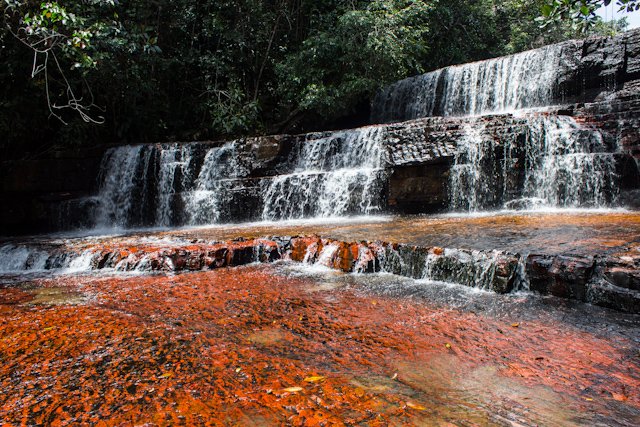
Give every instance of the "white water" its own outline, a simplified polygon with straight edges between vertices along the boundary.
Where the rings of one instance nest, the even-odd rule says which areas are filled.
[[[534,206],[551,207],[557,206],[568,207],[594,207],[607,206],[610,201],[606,198],[607,191],[612,192],[616,189],[615,180],[616,176],[615,159],[612,153],[608,152],[600,132],[582,128],[570,117],[561,117],[538,116],[530,119],[531,133],[526,146],[526,172],[524,188],[524,197],[533,200]]]
[[[156,192],[157,196],[157,202],[155,218],[155,226],[169,226],[175,224],[174,201],[176,191],[181,191],[187,186],[191,176],[192,149],[191,145],[170,144],[161,148],[160,151],[159,174]],[[176,182],[177,178],[181,182]]]
[[[332,217],[350,214],[370,214],[380,210],[380,192],[384,177],[383,162],[383,133],[380,127],[368,127],[349,131],[337,132],[323,138],[311,139],[304,142],[291,161],[296,167],[293,173],[278,176],[269,181],[265,181],[263,188],[264,205],[262,215],[263,220],[290,219],[309,217]]]
[[[373,110],[373,121],[379,123],[387,123],[433,116],[462,116],[509,112],[531,107],[551,105],[559,68],[561,45],[552,45],[541,48],[503,57],[445,68],[429,73],[399,81],[380,92],[374,101]]]
[[[75,273],[89,271],[94,268],[93,263],[95,257],[99,255],[99,252],[88,250],[81,253],[77,253],[64,251],[60,252],[53,248],[25,245],[5,245],[0,247],[0,274],[35,273],[39,273],[47,271],[56,271],[62,273]]]
[[[613,205],[617,193],[615,156],[606,145],[600,132],[583,127],[567,116],[528,115],[524,117],[528,131],[524,143],[516,138],[500,141],[503,147],[499,148],[484,131],[483,125],[472,122],[463,129],[463,135],[458,144],[458,151],[451,171],[449,184],[452,209],[474,212],[490,209],[606,208]],[[518,167],[523,168],[524,176],[516,189],[513,184]]]
[[[5,245],[0,247],[0,273],[10,273],[26,271],[41,271],[45,269],[47,259],[49,255],[44,251],[31,248],[25,246],[13,245]]]
[[[138,145],[136,146],[123,146],[108,150],[103,159],[101,167],[101,182],[98,197],[99,202],[96,217],[96,226],[102,227],[126,228],[131,226],[131,219],[135,214],[134,210],[135,204],[141,204],[133,194],[139,187],[143,198],[148,196],[149,192],[146,176],[144,176],[149,168],[152,152],[147,146]]]
[[[231,142],[219,147],[209,148],[205,145],[191,144],[182,145],[172,144],[118,147],[108,151],[102,164],[101,181],[95,227],[112,228],[166,227],[180,225],[198,225],[237,222],[236,215],[244,215],[242,219],[260,218],[265,221],[372,214],[381,210],[381,193],[386,175],[383,166],[384,153],[380,128],[373,127],[333,133],[325,137],[311,136],[293,147],[290,158],[279,166],[293,172],[272,177],[259,177],[252,181],[248,178],[252,170],[242,162],[252,160],[246,146],[241,154],[239,142]]]
[[[238,161],[237,142],[229,142],[222,146],[208,150],[196,181],[194,190],[184,194],[184,198],[188,219],[187,223],[191,225],[206,224],[211,224],[221,221],[225,206],[230,202],[230,192],[233,188],[233,180],[246,175],[250,171]]]
[[[105,156],[95,226],[121,228],[195,226],[257,220],[274,221],[376,214],[384,210],[384,192],[388,179],[386,138],[394,138],[384,127],[367,127],[289,140],[293,147],[288,159],[278,159],[264,169],[255,169],[253,151],[240,141],[213,148],[206,144],[168,144],[122,147],[110,150]],[[515,139],[494,141],[479,119],[469,118],[460,139],[449,183],[451,208],[455,211],[475,212],[502,209],[601,208],[612,206],[615,200],[615,159],[599,133],[583,129],[569,117],[527,117],[529,131],[524,143]],[[386,122],[429,116],[473,116],[491,113],[520,111],[524,108],[548,105],[558,98],[556,82],[563,45],[554,45],[510,56],[450,67],[398,82],[379,94],[373,106],[375,120]],[[524,171],[523,176],[514,178],[512,171],[517,168]]]
[[[455,283],[486,290],[490,290],[495,276],[499,252],[494,251],[490,252],[475,251],[464,251],[456,249],[445,249],[442,256],[431,254],[427,256],[424,268],[422,279],[435,281]],[[443,266],[443,260],[447,261]]]
[[[463,129],[463,137],[459,141],[454,163],[450,171],[450,179],[451,209],[458,210],[467,208],[472,211],[477,211],[484,203],[484,197],[491,194],[495,184],[491,180],[491,176],[483,176],[483,168],[487,167],[486,163],[493,151],[493,145],[490,141],[484,140],[482,135],[483,125],[474,126],[473,124],[467,124]]]

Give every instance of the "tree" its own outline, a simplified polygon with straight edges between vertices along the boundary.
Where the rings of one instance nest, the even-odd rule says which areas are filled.
[[[597,24],[601,19],[596,13],[599,8],[603,6],[609,6],[613,0],[548,0],[541,9],[542,16],[538,20],[545,26],[565,20],[570,20],[581,30],[585,32]],[[632,12],[640,10],[640,1],[636,0],[616,0],[616,5],[619,6],[619,11],[623,11]]]
[[[309,35],[298,48],[276,65],[276,73],[279,78],[278,93],[285,99],[283,130],[287,130],[297,122],[306,118],[309,122],[328,121],[353,113],[361,102],[370,98],[381,85],[422,71],[428,51],[430,2],[419,0],[376,0],[370,1],[354,2],[347,7],[335,8],[332,13],[312,18],[312,27]]]

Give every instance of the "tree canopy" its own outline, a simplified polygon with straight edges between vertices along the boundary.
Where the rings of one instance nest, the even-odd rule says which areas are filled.
[[[448,65],[503,55],[578,36],[584,31],[563,17],[576,11],[572,5],[586,3],[590,11],[600,2],[533,0],[349,0],[155,0],[150,2],[106,0],[35,1],[29,0],[2,0],[4,28],[0,32],[0,56],[4,65],[0,72],[0,133],[7,136],[0,147],[5,157],[46,149],[54,144],[96,144],[106,142],[137,142],[225,138],[253,134],[306,131],[362,124],[368,115],[369,100],[380,87],[400,78]],[[592,26],[587,31],[608,32],[617,30],[616,26]],[[543,11],[545,18],[544,29],[535,20]],[[636,1],[618,1],[626,6],[636,8]]]
[[[582,31],[587,31],[588,29],[601,24],[601,20],[597,13],[598,9],[611,5],[613,0],[547,0],[546,4],[543,5],[541,11],[542,16],[537,19],[545,26],[560,23],[563,21],[570,20]],[[615,3],[620,11],[632,12],[640,10],[640,2],[637,0],[616,0]]]

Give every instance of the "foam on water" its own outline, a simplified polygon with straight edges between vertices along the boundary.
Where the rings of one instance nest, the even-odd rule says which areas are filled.
[[[307,140],[294,155],[290,162],[295,165],[293,173],[281,175],[264,182],[262,191],[264,199],[262,218],[266,220],[289,219],[312,217],[332,217],[351,214],[369,214],[381,211],[380,194],[386,173],[382,167],[383,158],[382,129],[377,126],[333,133],[325,137]]]

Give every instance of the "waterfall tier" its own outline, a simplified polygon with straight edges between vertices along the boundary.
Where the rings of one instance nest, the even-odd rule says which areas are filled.
[[[168,144],[117,147],[108,151],[101,166],[101,181],[95,214],[96,225],[103,227],[121,227],[195,225],[258,219],[271,220],[310,217],[330,217],[348,214],[366,214],[380,210],[385,177],[381,132],[380,128],[364,128],[349,131],[310,135],[292,140],[290,145],[277,144],[275,156],[265,163],[258,158],[260,149],[265,149],[262,139],[233,141],[220,146],[198,143],[180,145]]]
[[[364,215],[396,209],[410,212],[407,201],[417,197],[422,206],[438,206],[458,211],[531,208],[597,208],[617,206],[624,182],[638,179],[638,171],[631,157],[622,151],[616,133],[581,123],[572,117],[538,113],[532,114],[458,118],[431,118],[395,125],[381,125],[346,131],[269,139],[262,138],[234,141],[221,145],[205,143],[148,145],[117,147],[106,152],[102,166],[100,190],[93,206],[94,226],[125,228],[147,226],[195,225],[232,222]]]
[[[618,193],[616,159],[617,146],[608,146],[600,132],[580,126],[571,117],[542,115],[524,117],[525,131],[522,138],[504,138],[498,147],[482,124],[471,121],[464,125],[450,176],[450,205],[454,210],[477,211],[495,208],[552,208],[607,207],[615,204]]]
[[[384,123],[433,116],[461,116],[508,112],[530,107],[552,105],[559,73],[561,69],[559,64],[563,45],[553,45],[547,47],[510,56],[445,68],[401,81],[385,89],[378,94],[373,104],[373,121]]]
[[[639,31],[630,31],[617,37],[588,39],[583,41],[571,41],[503,57],[445,68],[399,81],[385,88],[378,93],[372,105],[372,123],[388,123],[432,116],[457,116],[478,115],[511,112],[533,107],[544,107],[573,102],[589,102],[595,100],[601,93],[618,90],[625,80],[636,78],[640,65],[638,54]]]

